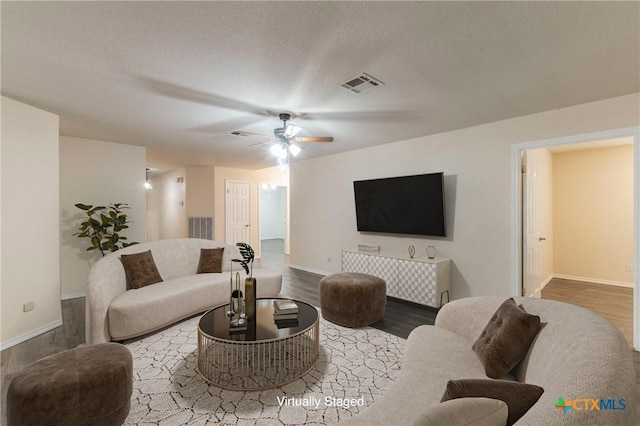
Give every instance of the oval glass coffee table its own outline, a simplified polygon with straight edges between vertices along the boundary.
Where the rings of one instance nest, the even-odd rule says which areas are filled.
[[[297,321],[288,320],[280,329],[273,318],[275,298],[263,298],[256,301],[256,321],[249,324],[246,331],[238,332],[230,327],[230,320],[226,314],[229,308],[229,304],[218,306],[207,312],[201,317],[198,327],[198,350],[197,371],[210,383],[219,387],[236,390],[259,390],[280,386],[296,380],[312,369],[319,355],[319,318],[317,309],[306,303],[296,300],[299,309]]]

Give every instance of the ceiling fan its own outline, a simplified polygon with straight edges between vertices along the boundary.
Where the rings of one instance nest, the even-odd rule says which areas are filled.
[[[296,143],[317,142],[333,142],[333,137],[329,136],[325,137],[307,136],[296,136],[302,128],[292,124],[288,124],[291,118],[291,113],[279,113],[279,118],[283,123],[282,127],[274,128],[274,136],[271,141],[255,144],[250,146],[257,146],[271,144],[270,152],[275,156],[283,160],[287,159],[290,153],[294,158],[300,153],[301,149]]]

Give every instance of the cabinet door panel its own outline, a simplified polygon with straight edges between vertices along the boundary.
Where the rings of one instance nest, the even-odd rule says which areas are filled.
[[[348,252],[343,252],[343,272],[347,272],[368,273],[369,267],[369,256],[358,253]]]
[[[371,256],[369,274],[385,280],[386,284],[386,295],[397,297],[398,287],[398,267],[399,259],[379,256]]]
[[[398,297],[418,303],[436,307],[439,305],[436,302],[436,265],[427,263],[399,260],[399,295]]]

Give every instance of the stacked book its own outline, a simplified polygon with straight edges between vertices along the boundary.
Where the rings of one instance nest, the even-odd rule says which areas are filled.
[[[298,305],[294,301],[290,300],[283,299],[281,300],[274,300],[274,318],[276,325],[280,328],[294,327],[298,326]]]

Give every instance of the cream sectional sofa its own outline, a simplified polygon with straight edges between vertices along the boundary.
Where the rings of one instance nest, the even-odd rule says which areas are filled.
[[[543,395],[515,425],[634,425],[635,408],[634,391],[635,377],[631,351],[625,339],[615,326],[588,310],[560,302],[528,298],[514,298],[529,313],[540,316],[542,325],[526,356],[506,378],[544,387]],[[464,423],[462,417],[476,409],[471,401],[467,412],[460,406],[451,405],[454,412],[444,413],[448,408],[439,402],[450,379],[487,379],[483,367],[472,346],[493,314],[506,298],[502,297],[477,297],[457,300],[447,304],[438,313],[434,326],[420,326],[413,331],[408,338],[399,376],[391,389],[362,413],[342,423],[350,425],[402,425],[421,424],[420,419],[428,418],[445,419],[445,424],[492,424],[488,422]],[[604,399],[611,409],[611,400],[617,409],[602,410],[584,409],[584,403],[577,404],[577,408],[565,413],[555,407],[560,396],[566,400],[585,399]],[[461,422],[457,423],[451,418],[460,418]],[[621,399],[626,407],[622,410]]]
[[[86,291],[86,343],[93,344],[136,337],[154,331],[215,306],[229,301],[231,259],[242,257],[236,246],[223,244],[215,241],[185,238],[153,241],[134,245],[109,254],[94,264],[90,270]],[[120,255],[143,252],[150,249],[163,282],[132,290],[127,290],[125,272],[120,259]],[[257,281],[257,297],[271,297],[279,295],[283,278],[280,272],[261,267],[257,259],[253,266],[253,275]],[[215,248],[224,246],[223,273],[196,274],[201,248]],[[246,275],[242,267],[234,262],[232,270],[240,272],[242,284]]]

